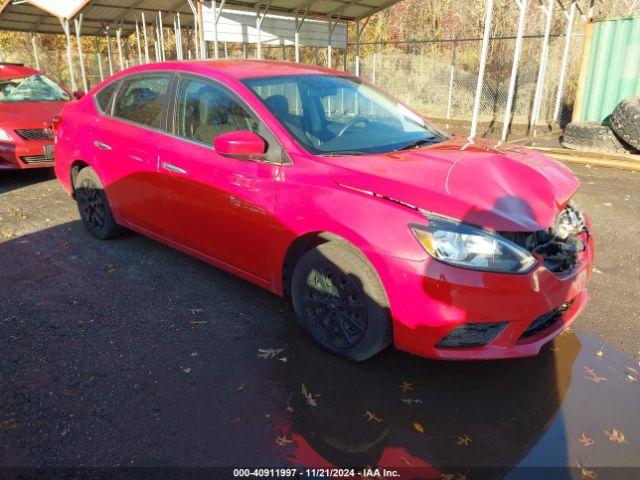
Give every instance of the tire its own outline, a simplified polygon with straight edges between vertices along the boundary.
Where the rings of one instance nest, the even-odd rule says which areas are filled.
[[[562,145],[566,148],[590,152],[607,153],[626,153],[627,150],[609,126],[603,125],[598,122],[574,122],[568,124],[565,128],[562,139]]]
[[[294,269],[291,292],[294,309],[301,325],[322,347],[334,354],[355,362],[366,360],[387,347],[392,342],[392,330],[388,302],[383,288],[374,268],[357,248],[345,241],[335,240],[320,245],[310,250],[301,257]]]
[[[104,188],[95,171],[90,167],[85,167],[79,172],[74,184],[75,197],[82,222],[86,229],[95,237],[103,240],[116,237],[125,230],[115,222]]]
[[[640,95],[622,100],[614,110],[611,116],[611,127],[615,132],[631,149],[640,150]]]

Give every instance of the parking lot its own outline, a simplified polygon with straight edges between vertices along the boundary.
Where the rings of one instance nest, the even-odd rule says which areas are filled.
[[[418,358],[390,349],[362,364],[349,364],[320,350],[300,331],[288,302],[220,270],[134,233],[103,243],[84,231],[74,205],[49,171],[0,173],[0,466],[219,466],[356,465],[421,466],[439,474],[473,476],[474,468],[498,467],[493,476],[501,477],[513,466],[581,467],[574,478],[633,478],[622,469],[604,472],[606,465],[639,466],[640,420],[637,414],[640,401],[640,254],[637,247],[640,234],[640,173],[572,165],[583,185],[576,199],[582,210],[590,214],[596,235],[596,267],[590,285],[592,300],[572,329],[563,333],[536,358],[491,362],[447,363]],[[459,472],[455,465],[468,465],[472,470]]]

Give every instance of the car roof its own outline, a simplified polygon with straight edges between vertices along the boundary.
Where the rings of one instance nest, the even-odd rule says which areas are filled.
[[[131,72],[136,71],[140,72],[146,70],[187,70],[204,74],[209,73],[217,73],[238,79],[292,75],[352,75],[344,71],[314,66],[281,61],[263,60],[189,60],[151,63],[130,69]]]
[[[0,79],[6,79],[24,77],[24,76],[36,74],[41,72],[37,70],[30,67],[26,67],[22,64],[6,63],[0,63]]]

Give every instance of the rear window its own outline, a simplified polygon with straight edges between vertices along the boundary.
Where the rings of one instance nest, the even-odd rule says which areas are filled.
[[[103,88],[95,95],[95,99],[97,104],[99,108],[102,113],[109,112],[109,107],[111,103],[112,98],[118,84],[118,82],[113,82]]]
[[[115,101],[114,112],[114,116],[154,128],[160,128],[164,101],[167,91],[170,79],[170,75],[155,75],[153,76],[138,76],[134,78],[123,80],[122,85],[119,89]]]

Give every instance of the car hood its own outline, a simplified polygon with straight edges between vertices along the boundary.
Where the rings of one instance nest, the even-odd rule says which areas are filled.
[[[568,168],[544,155],[521,147],[506,145],[499,147],[487,140],[475,140],[472,144],[458,136],[450,140],[425,148],[375,155],[323,158],[333,179],[340,185],[380,196],[431,212],[500,231],[534,231],[552,227],[558,213],[569,201],[579,186],[579,182]]]
[[[32,125],[37,126],[44,124],[48,125],[51,124],[52,118],[61,111],[63,107],[67,102],[63,101],[53,101],[49,102],[0,102],[0,124],[3,126],[14,126],[23,127]]]

